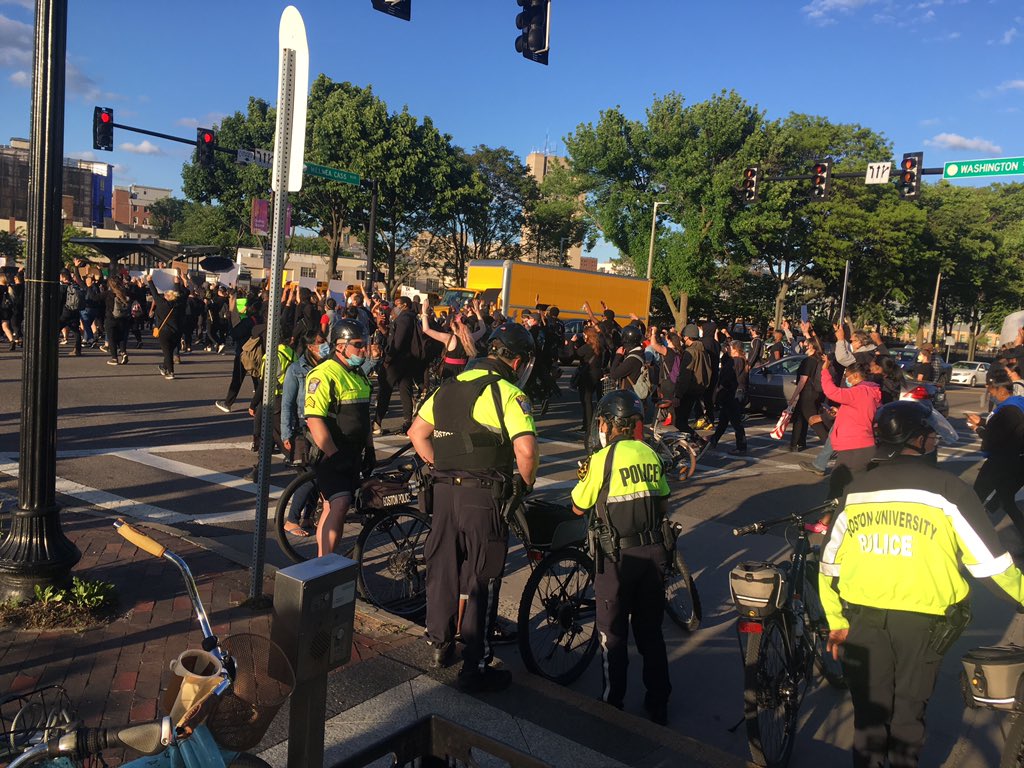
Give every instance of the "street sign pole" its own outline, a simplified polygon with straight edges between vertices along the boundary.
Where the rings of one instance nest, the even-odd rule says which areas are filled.
[[[280,299],[284,258],[285,226],[289,191],[298,191],[301,187],[308,80],[308,51],[304,26],[300,13],[292,6],[288,6],[282,15],[280,27],[280,51],[279,88],[272,187],[274,192],[273,230],[269,288],[267,298],[267,321],[260,421],[260,441],[257,471],[257,489],[250,589],[249,599],[261,598],[265,556],[267,515],[269,503],[269,479],[273,440],[274,405],[280,368],[277,351],[280,340]]]
[[[366,297],[368,302],[373,294],[375,279],[374,251],[376,232],[376,221],[379,187],[378,179],[372,179],[371,184],[371,197],[366,256],[367,266]]]
[[[934,344],[936,337],[936,329],[937,307],[940,289],[941,279],[941,270],[937,276],[934,295],[929,330],[930,334],[929,341]]]
[[[847,297],[850,268],[850,261],[846,259],[842,293],[841,298],[840,313],[838,322],[841,326],[845,320]]]

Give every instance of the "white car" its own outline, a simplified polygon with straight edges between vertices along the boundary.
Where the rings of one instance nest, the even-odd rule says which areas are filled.
[[[984,385],[990,367],[990,363],[978,362],[958,362],[952,365],[951,383],[962,384],[973,387],[981,385]]]

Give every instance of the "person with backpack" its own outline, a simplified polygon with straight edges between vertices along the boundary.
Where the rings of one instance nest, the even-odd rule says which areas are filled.
[[[246,316],[242,317],[236,312],[237,300],[232,296],[229,305],[234,323],[229,333],[234,345],[232,376],[225,400],[219,400],[214,403],[215,407],[225,413],[229,413],[240,392],[245,376],[249,375],[255,391],[258,371],[258,364],[263,355],[262,338],[259,333],[253,333],[257,325],[257,318],[261,318],[262,306],[259,300],[248,301]],[[254,338],[258,340],[246,349],[246,345]],[[243,363],[243,353],[245,353],[245,363]]]
[[[398,389],[401,401],[403,421],[399,431],[404,434],[410,427],[413,417],[413,385],[419,373],[425,346],[422,335],[418,330],[411,299],[400,295],[394,302],[394,311],[383,361],[383,373],[378,375],[379,387],[373,435],[384,435],[383,420],[387,416],[394,390]]]
[[[652,388],[650,376],[643,349],[643,333],[637,324],[629,324],[621,332],[621,344],[612,363],[609,374],[612,381],[620,381],[619,388],[634,391],[647,408]]]
[[[130,321],[131,299],[127,293],[120,278],[112,275],[108,282],[108,290],[105,297],[105,309],[104,322],[106,339],[110,357],[107,362],[108,365],[124,365],[128,364],[127,345],[128,325]]]
[[[682,333],[684,348],[682,370],[678,380],[676,390],[679,403],[676,409],[675,422],[677,429],[692,435],[697,434],[689,423],[695,404],[701,400],[711,381],[710,364],[705,346],[700,342],[700,332],[698,326],[692,323],[685,326]]]
[[[68,353],[69,357],[82,356],[81,312],[83,291],[78,276],[65,269],[60,272],[60,289],[63,309],[59,321],[60,330],[67,330],[69,336],[74,338],[74,348]]]

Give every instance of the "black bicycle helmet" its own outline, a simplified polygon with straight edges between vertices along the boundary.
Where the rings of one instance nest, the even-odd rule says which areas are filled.
[[[621,341],[623,349],[628,351],[642,344],[643,334],[640,328],[634,324],[630,324],[623,329],[621,335]]]
[[[522,324],[506,321],[496,327],[492,333],[488,348],[488,353],[509,362],[519,358],[525,360],[532,358],[535,353],[535,344],[533,336]]]
[[[892,446],[902,446],[911,440],[934,429],[931,422],[932,408],[916,401],[899,400],[887,404],[878,409],[874,418],[874,431],[876,439],[880,444]]]
[[[330,342],[332,347],[336,346],[337,342],[341,340],[350,341],[358,339],[365,339],[365,335],[360,324],[352,320],[344,319],[333,324],[331,331]]]
[[[643,418],[643,405],[640,399],[633,391],[625,390],[616,390],[604,396],[597,405],[595,416],[601,418],[617,426],[626,427],[633,418]]]

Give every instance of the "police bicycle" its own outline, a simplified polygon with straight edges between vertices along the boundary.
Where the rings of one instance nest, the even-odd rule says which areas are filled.
[[[203,635],[202,648],[179,656],[178,665],[187,655],[207,666],[191,666],[192,676],[173,678],[181,687],[169,691],[170,712],[179,714],[121,728],[86,728],[74,719],[72,706],[64,690],[53,686],[18,698],[13,703],[21,706],[11,720],[13,729],[0,734],[0,757],[9,758],[18,752],[7,768],[43,765],[53,768],[69,768],[96,763],[106,766],[102,755],[109,750],[127,749],[145,755],[122,765],[129,768],[270,768],[265,761],[245,751],[256,747],[294,687],[294,673],[283,651],[269,639],[253,634],[234,634],[221,641],[214,635],[194,579],[184,560],[120,518],[113,524],[122,537],[150,555],[172,562],[180,571]]]
[[[737,632],[744,660],[744,716],[751,755],[755,763],[772,768],[788,765],[794,744],[799,706],[812,681],[815,667],[832,687],[846,687],[842,666],[827,650],[829,629],[818,591],[818,568],[808,534],[823,532],[823,526],[815,520],[825,512],[837,510],[837,501],[830,501],[805,512],[753,523],[733,530],[734,536],[764,533],[783,526],[793,550],[788,562],[743,562],[730,572],[730,589],[738,613]],[[789,535],[795,529],[796,539],[790,542]],[[816,523],[807,522],[813,516]]]
[[[411,449],[411,442],[385,459],[357,491],[348,514],[349,520],[363,518],[363,524],[350,555],[358,564],[357,586],[363,599],[375,606],[401,616],[416,616],[424,610],[426,601],[424,544],[430,529],[429,517],[415,506],[424,480],[424,464]],[[301,473],[285,488],[276,506],[274,532],[280,548],[289,559],[296,563],[317,557],[316,536],[291,533],[286,527],[287,522],[297,520],[305,532],[315,531],[323,505],[314,468]]]
[[[517,625],[519,651],[528,671],[560,684],[569,685],[583,674],[597,650],[596,614],[597,610],[594,588],[595,564],[587,545],[588,518],[577,515],[568,507],[538,500],[523,501],[520,496],[513,496],[506,505],[504,513],[511,529],[522,541],[531,572],[520,599]],[[701,604],[693,577],[677,545],[666,569],[666,614],[683,630],[689,632],[698,629],[702,617]],[[676,538],[683,527],[677,523],[669,523]]]

